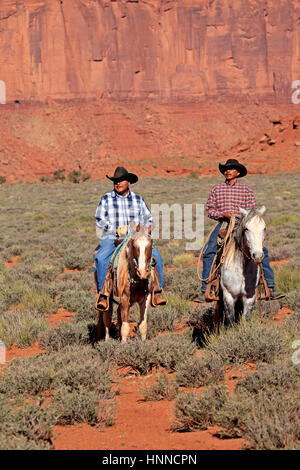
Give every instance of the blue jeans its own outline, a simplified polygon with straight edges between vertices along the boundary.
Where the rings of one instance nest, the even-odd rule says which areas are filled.
[[[212,264],[217,251],[217,246],[218,234],[222,224],[222,222],[220,222],[212,233],[207,243],[204,248],[203,253],[203,265],[202,278],[206,280],[209,276]],[[269,288],[274,288],[275,286],[274,273],[269,260],[268,251],[265,247],[263,248],[264,256],[262,262],[262,266],[265,279]],[[202,280],[201,291],[205,293],[207,283]]]
[[[101,292],[103,287],[109,263],[111,256],[116,248],[114,244],[114,237],[108,237],[103,238],[100,244],[99,250],[95,256],[95,260],[97,275],[99,292]],[[156,267],[158,272],[159,280],[159,285],[161,289],[163,286],[163,262],[161,256],[156,247],[153,247],[153,255],[156,260]]]

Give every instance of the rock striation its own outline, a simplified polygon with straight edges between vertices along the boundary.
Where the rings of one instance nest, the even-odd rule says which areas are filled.
[[[6,85],[0,88],[5,95],[6,102],[42,102],[61,99],[90,99],[113,98],[118,100],[148,98],[163,101],[201,101],[216,95],[233,99],[248,95],[270,100],[290,101],[292,83],[300,78],[300,4],[297,0],[15,0],[0,0],[0,80]]]

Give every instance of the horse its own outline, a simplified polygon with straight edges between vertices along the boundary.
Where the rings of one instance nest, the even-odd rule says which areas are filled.
[[[153,241],[147,227],[139,225],[135,227],[131,223],[129,232],[118,257],[116,273],[117,276],[116,283],[117,294],[119,298],[119,304],[117,312],[119,335],[122,342],[126,342],[129,335],[130,329],[128,320],[130,307],[137,302],[140,310],[140,318],[139,329],[142,340],[145,340],[147,335],[147,314],[151,299],[154,283],[154,273],[152,255]],[[103,339],[103,330],[105,327],[105,340],[107,341],[110,336],[110,328],[112,320],[113,306],[113,292],[111,292],[109,300],[109,310],[99,313],[99,318],[97,327],[96,340]]]
[[[220,300],[225,312],[225,316],[229,324],[233,324],[235,320],[235,314],[237,302],[241,301],[243,308],[243,315],[247,321],[250,314],[254,307],[256,299],[256,291],[259,281],[259,270],[258,266],[261,262],[263,258],[263,246],[265,235],[266,225],[262,217],[265,212],[265,205],[258,209],[252,208],[247,210],[240,207],[239,209],[242,215],[240,222],[234,230],[232,239],[229,245],[228,250],[220,270]]]

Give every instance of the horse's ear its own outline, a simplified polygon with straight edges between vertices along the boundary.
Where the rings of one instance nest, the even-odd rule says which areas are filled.
[[[263,205],[259,210],[258,208],[258,212],[261,214],[259,215],[263,215],[265,213],[266,209],[267,208]]]
[[[239,209],[241,213],[244,217],[248,215],[249,211],[250,210],[247,210],[241,207],[239,207]]]
[[[134,233],[136,230],[136,228],[132,221],[129,221],[129,225],[132,233]]]
[[[141,227],[140,224],[138,224],[135,229],[136,232],[139,232]]]

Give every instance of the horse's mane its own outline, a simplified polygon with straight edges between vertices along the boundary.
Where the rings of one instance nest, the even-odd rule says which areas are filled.
[[[242,217],[236,225],[233,232],[233,236],[237,241],[241,240],[243,232],[248,221],[254,217],[257,216],[261,221],[263,218],[261,214],[258,210],[258,209],[252,207],[249,212],[246,216]]]
[[[257,209],[252,207],[246,216],[245,216],[240,219],[236,219],[236,224],[232,234],[232,238],[228,252],[226,258],[226,263],[231,264],[234,260],[238,244],[240,246],[241,239],[242,241],[243,232],[248,221],[254,217],[257,216],[261,221],[263,218],[261,214]]]

